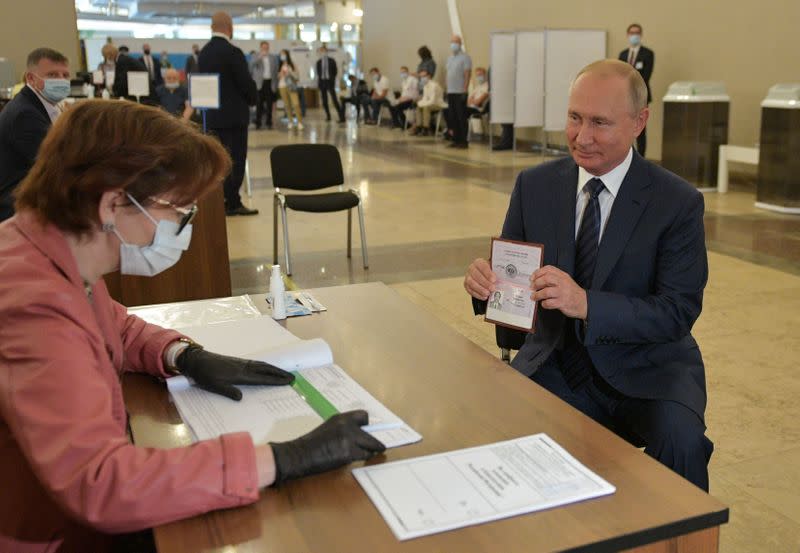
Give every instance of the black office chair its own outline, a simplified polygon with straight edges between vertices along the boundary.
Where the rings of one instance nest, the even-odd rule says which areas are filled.
[[[517,330],[502,326],[496,324],[496,341],[497,345],[501,350],[501,359],[505,362],[510,364],[511,360],[511,350],[519,350],[522,346],[528,333],[523,331]]]
[[[343,186],[344,180],[340,156],[336,147],[328,144],[298,144],[277,146],[271,151],[270,156],[274,192],[273,213],[273,264],[278,262],[278,210],[280,206],[283,234],[286,275],[292,275],[286,209],[298,211],[320,213],[334,212],[348,210],[347,230],[347,257],[351,258],[352,228],[352,207],[358,209],[363,264],[364,268],[368,269],[368,258],[363,211],[359,193],[353,189],[345,190]],[[306,192],[314,191],[337,186],[339,191],[313,194],[284,194],[281,189],[300,190]]]

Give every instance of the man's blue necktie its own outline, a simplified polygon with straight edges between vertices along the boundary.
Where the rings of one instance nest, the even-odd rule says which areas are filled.
[[[600,179],[593,178],[583,186],[589,197],[584,210],[576,242],[574,281],[586,290],[590,288],[596,264],[599,245],[601,218],[598,195],[606,188]],[[564,349],[562,360],[562,370],[568,385],[575,391],[581,388],[591,379],[592,363],[585,348],[578,340],[574,329],[575,321],[567,318]]]

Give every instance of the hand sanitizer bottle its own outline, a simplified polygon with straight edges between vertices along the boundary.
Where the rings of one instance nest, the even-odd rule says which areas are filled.
[[[282,320],[286,318],[286,313],[285,290],[284,283],[281,274],[279,265],[273,265],[272,268],[270,282],[270,293],[272,297],[272,317],[277,320]]]

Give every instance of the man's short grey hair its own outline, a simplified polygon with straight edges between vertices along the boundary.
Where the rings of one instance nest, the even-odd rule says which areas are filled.
[[[647,107],[647,88],[643,78],[637,70],[629,64],[619,60],[613,59],[606,59],[591,63],[580,70],[573,82],[573,86],[582,75],[587,74],[597,75],[602,77],[615,76],[623,78],[627,80],[629,87],[629,97],[632,110],[632,115],[636,116]]]
[[[68,58],[56,50],[45,47],[41,48],[38,48],[29,53],[26,64],[29,70],[38,65],[39,62],[43,59],[49,60],[55,63],[68,64]]]

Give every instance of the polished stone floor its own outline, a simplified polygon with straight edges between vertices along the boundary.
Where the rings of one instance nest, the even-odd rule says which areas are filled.
[[[360,191],[364,202],[370,269],[362,268],[358,227],[354,218],[352,260],[346,257],[346,214],[288,213],[294,284],[302,288],[370,281],[383,281],[495,355],[493,327],[472,316],[469,302],[461,285],[464,269],[474,257],[487,255],[489,237],[499,232],[517,172],[542,161],[541,155],[529,153],[491,153],[484,143],[456,152],[431,138],[409,138],[397,130],[325,123],[312,110],[305,132],[251,131],[249,160],[253,195],[245,202],[261,210],[260,216],[227,218],[234,293],[265,292],[272,258],[272,183],[269,167],[269,150],[280,143],[325,142],[337,145],[342,155],[346,185]],[[694,330],[706,361],[709,398],[707,414],[708,434],[717,446],[710,466],[712,493],[731,507],[731,522],[722,529],[721,552],[800,552],[800,380],[797,376],[800,348],[797,324],[800,307],[800,219],[755,210],[752,180],[745,178],[726,195],[706,194],[706,225],[710,272],[703,313]]]

